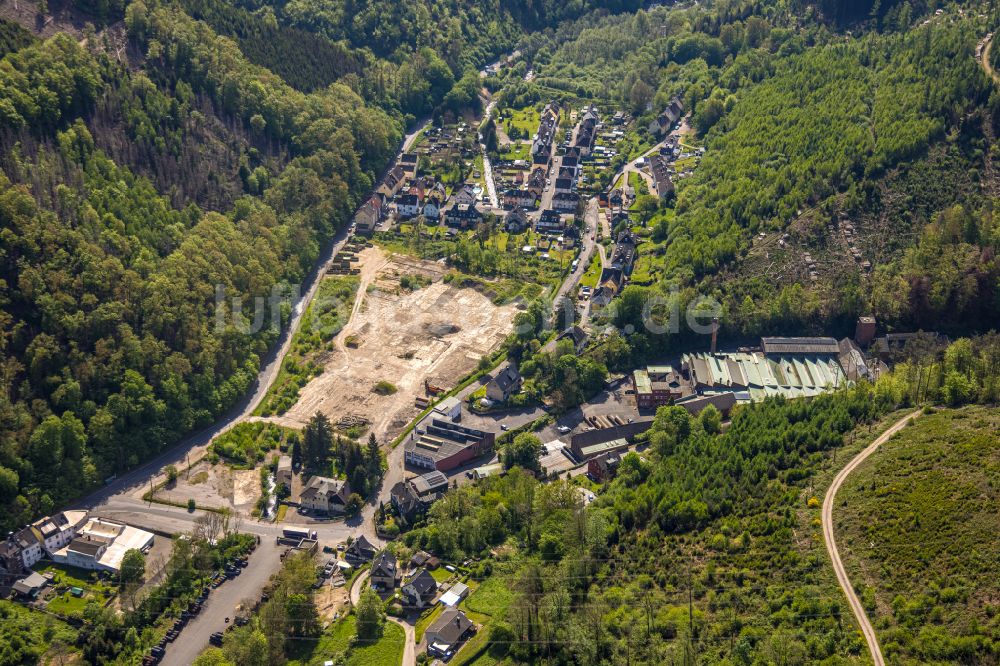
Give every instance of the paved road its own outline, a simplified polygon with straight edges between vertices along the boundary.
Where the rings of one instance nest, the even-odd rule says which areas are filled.
[[[861,628],[870,650],[875,666],[884,666],[885,664],[878,641],[877,635],[855,591],[845,570],[837,549],[832,512],[835,502],[836,494],[849,475],[879,447],[921,413],[917,411],[909,414],[898,421],[863,450],[837,474],[826,495],[822,507],[822,523],[825,542],[839,583]]]
[[[284,548],[277,545],[273,539],[262,539],[261,545],[251,554],[249,566],[236,578],[228,580],[217,589],[212,590],[201,612],[185,626],[176,640],[168,645],[165,656],[162,662],[163,666],[187,666],[193,662],[208,643],[212,633],[224,631],[234,619],[236,606],[246,600],[256,601],[273,573],[280,568],[280,556]]]

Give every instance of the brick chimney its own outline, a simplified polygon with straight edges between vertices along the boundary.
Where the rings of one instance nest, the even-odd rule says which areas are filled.
[[[867,347],[874,339],[876,331],[876,319],[872,316],[861,316],[858,318],[855,335],[855,340],[860,347]]]
[[[717,337],[719,326],[719,321],[718,317],[713,317],[712,323],[711,344],[710,352],[714,354],[717,349]]]

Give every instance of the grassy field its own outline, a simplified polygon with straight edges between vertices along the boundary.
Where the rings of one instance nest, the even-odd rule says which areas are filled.
[[[86,570],[64,565],[50,563],[43,566],[39,565],[35,569],[40,573],[50,572],[56,575],[52,583],[56,593],[45,607],[51,612],[68,617],[76,617],[81,616],[84,609],[90,601],[95,601],[102,605],[115,594],[114,587],[106,583],[91,580],[91,572]],[[73,596],[70,591],[74,587],[78,587],[85,591],[81,597]]]
[[[328,276],[322,281],[315,297],[302,319],[300,326],[296,331],[289,351],[267,395],[254,414],[259,415],[282,414],[297,402],[299,389],[323,370],[315,361],[315,357],[324,349],[332,345],[332,340],[346,323],[353,305],[359,282],[358,276]]]
[[[507,577],[501,574],[494,574],[482,582],[476,590],[470,594],[468,598],[462,602],[461,607],[477,613],[498,619],[503,617],[514,598],[514,593],[511,589]]]
[[[596,288],[600,278],[602,270],[600,256],[598,252],[594,252],[585,274],[581,277],[580,286],[588,286],[592,288]]]
[[[511,127],[515,127],[525,135],[525,138],[529,138],[538,131],[540,119],[540,111],[534,107],[528,107],[523,109],[513,111],[509,118]],[[506,128],[508,117],[505,109],[504,122]]]
[[[432,576],[439,584],[451,578],[454,574],[445,569],[443,566],[430,571]]]
[[[899,663],[996,663],[1000,650],[1000,549],[997,544],[1000,503],[1000,410],[971,407],[925,415],[892,439],[852,474],[838,496],[835,519],[841,555],[853,582],[876,625],[887,660]]]
[[[329,660],[348,666],[382,666],[386,664],[399,664],[402,659],[405,637],[403,629],[390,621],[385,622],[382,635],[378,640],[372,643],[360,643],[353,640],[356,634],[355,616],[349,615],[333,625],[316,641],[308,641],[307,650],[297,654],[297,658],[286,662],[291,666],[318,666]]]
[[[499,153],[500,159],[512,161],[521,160],[527,161],[530,157],[530,143],[521,143],[520,140],[512,143],[509,150]]]

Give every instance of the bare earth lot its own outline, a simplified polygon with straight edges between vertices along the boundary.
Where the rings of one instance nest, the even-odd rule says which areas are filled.
[[[190,472],[182,472],[174,486],[163,488],[157,491],[156,496],[158,500],[185,503],[193,497],[198,505],[219,508],[227,508],[245,515],[249,515],[261,493],[259,472],[255,469],[249,470],[240,470],[232,469],[224,464],[211,465],[203,459],[192,466]]]
[[[381,441],[401,430],[419,411],[415,406],[415,397],[426,395],[424,381],[449,389],[475,368],[480,358],[496,349],[510,329],[517,306],[496,306],[485,296],[472,289],[459,289],[440,280],[447,270],[440,264],[396,255],[388,256],[378,248],[368,248],[358,255],[362,265],[361,282],[351,320],[335,340],[335,349],[325,360],[325,371],[302,389],[299,402],[284,415],[269,420],[300,428],[319,410],[335,422],[346,416],[360,417],[371,423],[371,429]],[[400,279],[407,276],[431,280],[430,285],[411,291],[401,288]],[[392,395],[380,395],[373,390],[379,381],[390,381],[398,390]]]

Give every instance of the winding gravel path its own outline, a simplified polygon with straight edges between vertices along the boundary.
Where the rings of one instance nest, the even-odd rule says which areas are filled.
[[[878,448],[920,414],[918,410],[903,417],[870,444],[856,456],[837,474],[825,496],[822,508],[822,524],[825,543],[839,584],[847,598],[869,647],[875,666],[885,666],[877,635],[863,606],[852,586],[838,552],[834,533],[833,510],[836,494],[848,476]]]

